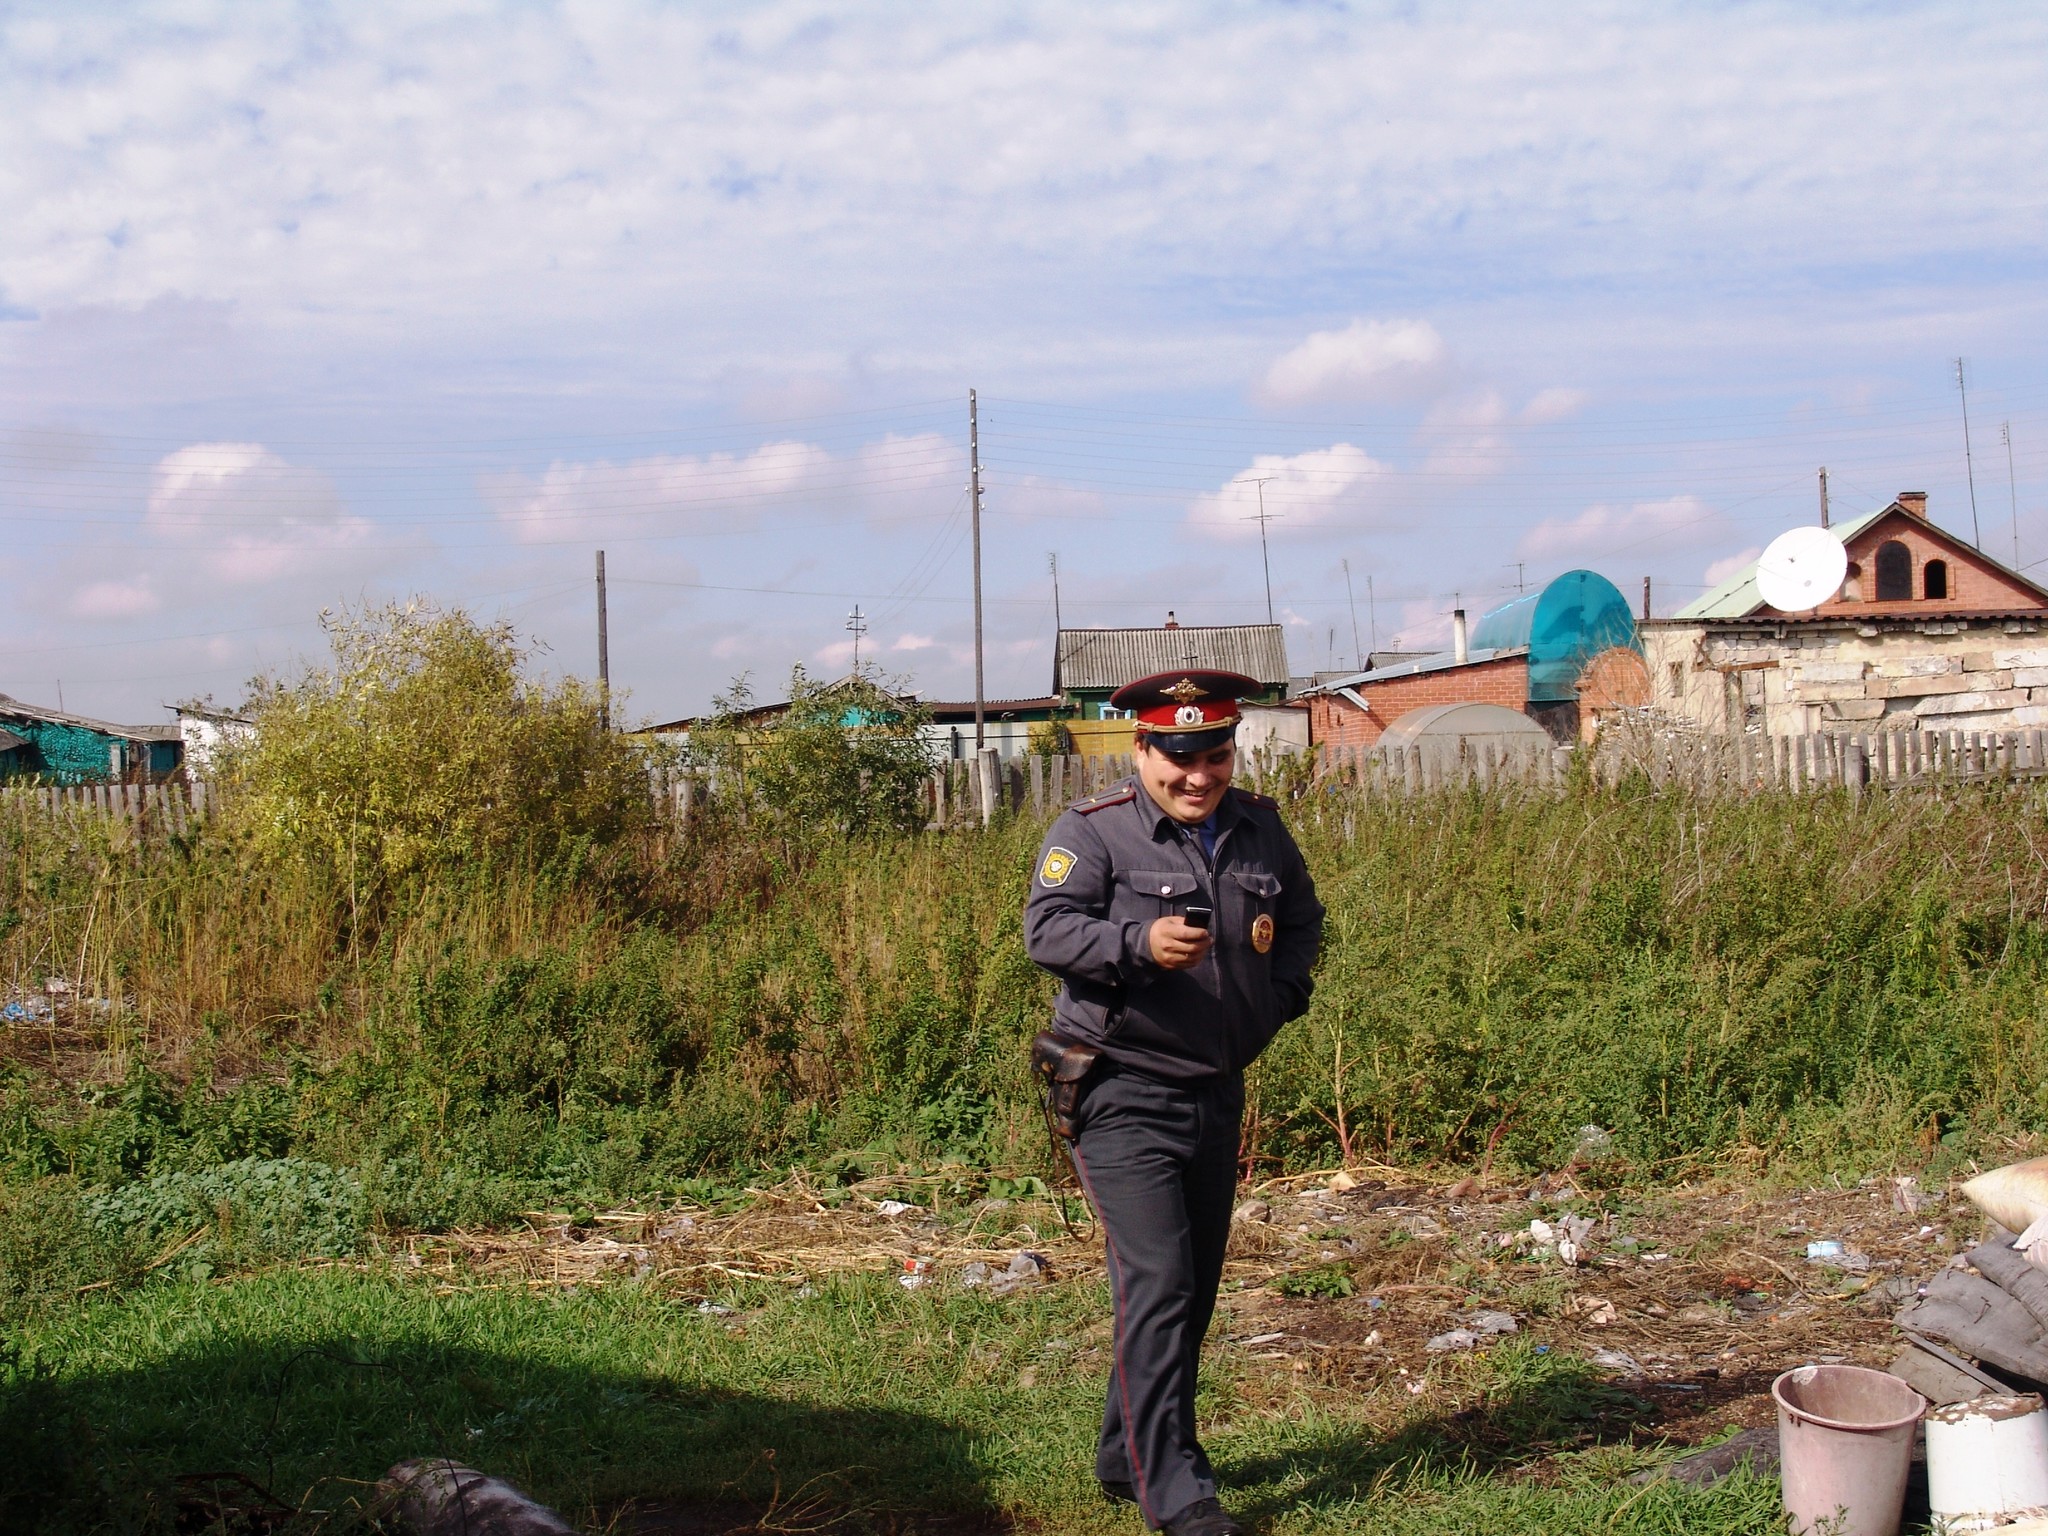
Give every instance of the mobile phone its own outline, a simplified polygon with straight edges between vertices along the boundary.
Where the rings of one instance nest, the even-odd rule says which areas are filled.
[[[1198,905],[1191,905],[1184,910],[1183,921],[1190,927],[1207,930],[1210,926],[1213,914],[1212,907]]]

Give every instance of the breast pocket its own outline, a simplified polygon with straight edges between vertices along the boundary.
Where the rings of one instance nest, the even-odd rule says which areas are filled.
[[[1152,898],[1155,915],[1165,915],[1177,911],[1200,891],[1201,885],[1189,871],[1128,871],[1124,877],[1133,895],[1140,898]]]
[[[1282,886],[1280,880],[1268,871],[1239,869],[1229,872],[1226,889],[1232,893],[1230,920],[1235,931],[1226,935],[1228,941],[1247,945],[1256,953],[1263,955],[1272,950],[1275,933],[1275,909]]]

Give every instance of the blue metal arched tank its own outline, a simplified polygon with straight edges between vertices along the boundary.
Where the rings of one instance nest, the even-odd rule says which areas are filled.
[[[1582,569],[1566,572],[1543,586],[1481,616],[1469,640],[1474,651],[1528,647],[1528,698],[1531,704],[1575,701],[1577,682],[1587,663],[1598,653],[1619,646],[1641,651],[1634,618],[1626,599],[1611,582],[1594,572]]]

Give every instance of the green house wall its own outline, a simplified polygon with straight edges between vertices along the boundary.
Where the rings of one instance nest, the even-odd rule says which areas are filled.
[[[17,772],[37,774],[61,783],[103,782],[115,776],[111,749],[118,745],[125,745],[124,759],[128,773],[145,768],[151,777],[162,777],[177,769],[181,744],[167,741],[134,742],[118,736],[67,723],[12,718],[7,720],[6,728],[26,745],[0,756],[0,773],[11,767]]]

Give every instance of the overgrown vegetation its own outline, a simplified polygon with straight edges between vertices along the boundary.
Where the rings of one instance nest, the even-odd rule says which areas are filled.
[[[586,1511],[618,1491],[621,1454],[657,1485],[766,1500],[829,1475],[833,1508],[1019,1509],[1073,1530],[1110,1521],[1044,1490],[1079,1486],[1098,1379],[1047,1370],[1053,1335],[1100,1298],[1055,1295],[1011,1315],[862,1282],[822,1287],[817,1310],[765,1295],[755,1343],[629,1287],[600,1301],[485,1291],[458,1301],[349,1269],[285,1275],[279,1262],[383,1254],[387,1236],[679,1195],[715,1202],[753,1177],[802,1164],[822,1187],[920,1163],[1000,1200],[1054,1177],[1022,1050],[1053,993],[1021,948],[1020,907],[1041,827],[1026,816],[971,833],[923,833],[923,749],[896,697],[794,680],[792,710],[764,720],[737,694],[695,745],[723,782],[685,827],[653,813],[645,745],[600,730],[586,691],[527,681],[515,636],[418,607],[339,620],[331,665],[260,692],[258,744],[231,760],[219,815],[177,835],[0,800],[0,1439],[39,1468],[38,1501],[83,1525],[162,1525],[169,1457],[270,1468],[294,1499],[421,1449],[503,1445],[502,1466]],[[1315,1003],[1252,1074],[1245,1159],[1259,1173],[1367,1158],[1526,1170],[1591,1160],[1581,1180],[1623,1182],[1736,1163],[1804,1173],[1943,1164],[2048,1127],[2048,786],[1989,784],[1877,795],[1711,796],[1634,784],[1367,798],[1293,770],[1274,777],[1330,911]],[[1227,1375],[1215,1401],[1232,1478],[1288,1528],[1591,1529],[1652,1512],[1669,1530],[1768,1530],[1770,1498],[1745,1483],[1712,1494],[1613,1492],[1589,1458],[1583,1488],[1479,1481],[1426,1421],[1389,1439],[1311,1411],[1230,1423]],[[1576,1400],[1568,1362],[1502,1355],[1495,1445]],[[900,1458],[886,1486],[808,1453],[851,1436]],[[732,1437],[791,1447],[782,1463],[731,1467]],[[1341,1298],[1348,1277],[1331,1268],[1289,1282],[1304,1295]],[[1025,1400],[1009,1385],[1026,1364],[1056,1389]]]
[[[229,1167],[340,1171],[356,1232],[491,1221],[540,1203],[591,1205],[801,1164],[850,1178],[897,1163],[953,1161],[1024,1177],[1052,1172],[1022,1054],[1053,989],[1022,952],[1019,908],[1039,828],[1023,817],[971,834],[917,832],[917,763],[881,688],[866,703],[799,677],[784,723],[743,722],[739,699],[698,747],[762,792],[750,803],[732,786],[683,831],[652,816],[634,749],[598,732],[583,694],[522,683],[513,637],[415,608],[338,624],[333,665],[271,691],[223,815],[189,835],[136,840],[126,824],[11,805],[0,831],[0,974],[25,1017],[6,1026],[0,1170],[22,1200],[75,1211],[83,1266],[9,1260],[0,1289],[19,1298],[143,1269],[191,1235],[190,1264],[332,1250],[331,1226],[273,1222],[260,1243],[239,1216],[198,1237],[137,1213],[118,1242],[98,1212],[161,1207]],[[2048,956],[2048,798],[2041,787],[1996,784],[1895,794],[1723,797],[1623,788],[1461,790],[1370,800],[1299,777],[1281,787],[1330,912],[1315,1004],[1252,1075],[1246,1160],[1262,1173],[1365,1156],[1536,1169],[1574,1157],[1589,1125],[1611,1175],[1751,1157],[1811,1170],[1960,1156],[1998,1134],[2048,1129],[2048,1038],[2037,1006]],[[586,800],[546,792],[564,777],[586,780]],[[378,900],[362,901],[365,857],[378,868]]]

